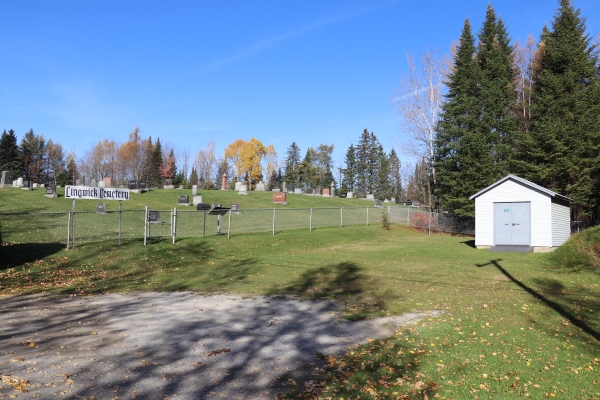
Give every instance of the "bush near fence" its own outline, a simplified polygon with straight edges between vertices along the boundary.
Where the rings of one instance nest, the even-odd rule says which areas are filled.
[[[388,207],[382,208],[372,207],[248,209],[235,213],[228,213],[220,217],[213,215],[208,211],[198,211],[190,209],[151,210],[156,219],[148,223],[148,210],[127,210],[98,213],[91,211],[61,212],[36,212],[0,213],[0,237],[4,245],[24,243],[64,243],[67,248],[83,243],[106,241],[137,240],[146,238],[169,237],[175,242],[176,238],[185,237],[204,237],[221,233],[231,235],[247,233],[266,232],[273,234],[287,230],[302,229],[317,229],[327,227],[340,227],[354,225],[382,225],[382,212],[386,212],[390,223],[408,225],[425,230],[474,235],[474,218],[461,218],[447,214],[432,213],[409,207]]]

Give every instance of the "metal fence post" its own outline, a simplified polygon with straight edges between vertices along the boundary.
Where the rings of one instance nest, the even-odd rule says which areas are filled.
[[[176,241],[176,236],[177,218],[177,210],[178,209],[174,208],[173,214],[172,237],[172,241],[174,245]]]
[[[67,233],[67,245],[66,249],[69,250],[70,248],[70,236],[71,218],[71,212],[68,212],[68,216]]]
[[[428,225],[428,235],[432,234],[431,233],[431,224],[432,212],[429,212]]]
[[[145,206],[144,225],[144,246],[148,245],[147,244],[147,240],[148,220],[148,206]]]
[[[73,202],[72,209],[73,216],[72,214],[72,248],[75,248],[76,246],[76,234],[75,236],[76,230],[76,219],[75,215],[76,207],[76,201],[74,198]]]
[[[272,234],[274,237],[275,233],[275,222],[276,210],[274,207],[273,212],[272,229]]]
[[[343,226],[343,207],[340,207],[340,228],[344,227]]]
[[[367,205],[366,214],[366,224],[368,227],[369,223],[369,209]]]
[[[309,227],[309,231],[312,231],[312,213],[313,209],[311,207],[310,212]]]
[[[122,200],[119,200],[119,246],[121,245],[122,233]]]
[[[410,217],[409,219],[410,211],[410,206],[407,206],[407,225],[411,226],[410,225]]]
[[[228,214],[228,235],[227,233],[228,240],[230,237],[231,220],[231,213],[232,215],[231,210]]]
[[[203,230],[203,238],[205,238],[206,226],[206,218],[207,212],[205,211],[203,211],[204,215]]]

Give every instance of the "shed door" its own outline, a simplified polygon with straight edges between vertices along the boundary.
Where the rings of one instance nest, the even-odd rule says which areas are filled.
[[[494,203],[494,241],[495,245],[530,245],[531,219],[530,206],[530,202],[521,202],[517,203]]]

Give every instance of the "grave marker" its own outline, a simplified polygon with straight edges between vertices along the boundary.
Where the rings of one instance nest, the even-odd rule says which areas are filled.
[[[55,190],[54,186],[50,185],[49,185],[45,188],[46,190],[45,195],[43,196],[51,198],[56,198],[58,197],[55,191]]]
[[[107,203],[103,202],[99,202],[101,203],[97,203],[96,208],[96,213],[101,214],[107,214]]]
[[[189,196],[187,195],[181,195],[179,196],[178,197],[178,205],[180,205],[189,206]]]
[[[273,203],[277,204],[288,205],[286,196],[287,196],[285,192],[275,192],[273,195]]]
[[[10,183],[9,178],[10,172],[8,171],[2,171],[2,174],[0,180],[0,188],[8,187]]]
[[[30,186],[30,182],[28,181],[23,181],[22,183],[22,187],[20,187],[24,190],[31,190]]]
[[[230,212],[234,214],[240,214],[240,208],[239,204],[231,204],[230,207]]]

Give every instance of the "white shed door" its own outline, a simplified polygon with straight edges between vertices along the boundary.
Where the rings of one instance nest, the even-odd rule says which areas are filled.
[[[530,245],[531,227],[531,212],[530,207],[531,203],[527,202],[517,202],[513,203],[494,203],[494,245]]]

